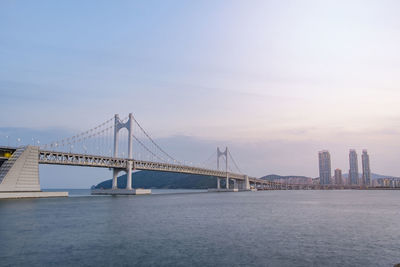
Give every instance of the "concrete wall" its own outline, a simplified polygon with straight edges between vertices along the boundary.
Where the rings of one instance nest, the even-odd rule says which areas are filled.
[[[38,161],[39,153],[39,148],[32,146],[27,146],[18,159],[14,163],[4,178],[0,185],[0,192],[34,191],[40,191],[39,172],[39,165]]]

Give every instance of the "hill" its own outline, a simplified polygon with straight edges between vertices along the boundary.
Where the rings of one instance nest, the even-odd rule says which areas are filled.
[[[209,176],[187,174],[177,173],[163,172],[153,171],[138,171],[132,174],[133,182],[132,184],[133,188],[148,188],[171,189],[201,189],[216,188],[217,183],[215,177]],[[102,182],[93,187],[97,188],[101,188],[108,189],[112,187],[112,179],[109,179]],[[117,181],[118,185],[118,188],[126,188],[126,174],[125,174],[118,177]],[[221,181],[221,187],[223,182]]]
[[[301,176],[294,176],[296,175],[288,176],[282,176],[274,174],[270,174],[272,175],[267,175],[260,178],[260,179],[272,181],[280,183],[302,184],[311,184],[313,183],[313,179],[309,177]]]
[[[282,176],[274,174],[269,174],[271,175],[267,175],[260,178],[261,179],[265,180],[269,180],[273,181],[271,180],[286,179],[294,178],[301,179],[308,179],[311,177],[302,176],[298,176],[294,175],[290,176]]]
[[[133,180],[132,186],[135,188],[147,188],[170,189],[201,189],[216,188],[216,181],[215,177],[209,176],[175,173],[152,171],[138,171],[132,174]],[[270,174],[259,178],[261,179],[279,182],[285,182],[300,184],[305,184],[312,183],[312,178],[304,176],[282,176],[274,174]],[[97,184],[94,188],[103,188],[107,189],[112,187],[112,180],[110,179]],[[118,177],[118,188],[126,188],[126,174],[125,174]],[[393,176],[386,176],[372,173],[372,179],[385,178],[389,178]],[[225,187],[225,180],[221,179],[221,187]],[[347,177],[347,173],[342,176]]]

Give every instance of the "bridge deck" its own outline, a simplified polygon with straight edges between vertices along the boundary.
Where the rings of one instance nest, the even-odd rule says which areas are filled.
[[[115,168],[123,170],[126,170],[128,161],[133,161],[134,169],[139,170],[157,171],[182,173],[211,176],[222,178],[227,178],[227,172],[209,169],[177,164],[155,162],[124,158],[118,158],[102,156],[53,151],[45,150],[39,150],[39,164],[67,165],[74,166],[96,167],[107,168]],[[330,185],[308,184],[288,184],[259,179],[254,177],[248,177],[250,183],[257,184],[261,186],[266,185],[268,189],[323,189],[327,190],[332,189],[371,189],[374,187],[364,187],[357,185]],[[228,173],[229,178],[244,181],[246,176],[247,175],[229,172]],[[12,152],[16,150],[16,148],[10,147],[0,147],[0,152]],[[1,164],[10,158],[0,155]]]
[[[234,179],[244,181],[246,176],[247,175],[241,174],[210,169],[191,166],[168,163],[163,163],[124,158],[117,158],[104,156],[73,153],[44,150],[39,150],[39,158],[38,163],[41,164],[64,165],[75,166],[96,167],[105,168],[115,168],[125,170],[127,166],[127,162],[132,160],[134,169],[139,170],[159,171],[191,174],[211,176],[222,178],[226,178],[228,173],[228,177]],[[259,179],[255,177],[248,177],[250,182],[265,185],[273,186],[277,187],[282,185],[278,183],[266,180]],[[0,147],[1,151],[13,152],[17,149],[14,147]],[[1,161],[4,162],[9,159],[1,155]]]
[[[127,163],[129,161],[133,161],[134,169],[139,170],[161,171],[183,173],[212,176],[224,178],[227,176],[226,172],[215,170],[190,166],[167,163],[163,163],[139,160],[123,158],[103,157],[105,156],[90,155],[60,152],[40,150],[39,153],[39,163],[42,164],[68,165],[75,166],[100,167],[107,168],[115,168],[126,169]],[[228,172],[230,178],[241,180],[245,180],[245,176],[246,175]]]
[[[108,157],[102,156],[81,154],[40,150],[39,153],[39,163],[44,164],[67,165],[76,166],[97,167],[126,169],[127,163],[129,161],[133,161],[134,169],[139,170],[159,171],[191,174],[211,176],[223,178],[227,178],[227,174],[225,171],[221,171],[197,167],[167,163],[163,163],[139,160],[133,159]],[[257,183],[265,185],[271,185],[280,186],[280,184],[275,182],[260,179],[253,177],[249,177],[249,181],[252,183]],[[246,175],[236,173],[228,172],[229,179],[231,178],[244,181]]]

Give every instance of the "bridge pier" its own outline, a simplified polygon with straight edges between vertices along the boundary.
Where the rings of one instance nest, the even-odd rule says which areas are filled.
[[[247,185],[246,180],[242,180],[244,181],[241,181],[241,186],[242,184],[241,188],[243,191],[247,191],[250,190]]]
[[[244,187],[244,182],[241,180],[234,178],[230,178],[228,177],[224,179],[227,179],[226,186],[223,188],[221,188],[221,186],[220,181],[225,178],[217,177],[217,188],[211,188],[207,190],[210,192],[237,192],[243,189]],[[229,184],[229,180],[231,179],[233,180],[233,184],[232,188]]]
[[[118,189],[117,180],[118,174],[122,169],[113,168],[113,174],[112,189],[108,189],[104,190],[96,189],[92,190],[92,194],[117,195],[130,195],[147,194],[151,194],[151,189],[132,189],[132,172],[134,169],[133,152],[132,148],[133,140],[133,128],[134,118],[131,112],[128,119],[125,123],[121,121],[118,114],[115,114],[114,119],[114,158],[118,158],[118,134],[120,129],[126,128],[128,131],[128,159],[126,162],[125,170],[127,178],[126,185],[126,189]]]
[[[112,189],[118,189],[117,180],[118,174],[120,171],[119,169],[115,169],[114,167],[113,172],[113,176],[112,185]]]
[[[247,190],[250,190],[251,189],[250,184],[249,178],[248,175],[245,175],[245,181],[244,179],[245,186],[244,184],[245,188],[243,189]]]
[[[132,161],[128,161],[127,163],[127,167],[126,171],[127,175],[127,182],[126,189],[128,190],[132,190],[132,177],[133,163]]]
[[[132,184],[133,154],[132,147],[133,141],[132,137],[133,133],[133,121],[134,121],[132,112],[129,115],[128,121],[124,123],[120,119],[118,114],[115,114],[114,119],[114,157],[117,158],[118,156],[118,134],[121,129],[126,128],[128,131],[128,160],[126,166],[127,181],[126,186],[126,190],[132,190]],[[113,184],[112,189],[117,189],[117,176],[119,171],[114,169],[113,176]]]
[[[238,190],[243,190],[244,188],[244,184],[242,180],[237,180],[237,186]]]

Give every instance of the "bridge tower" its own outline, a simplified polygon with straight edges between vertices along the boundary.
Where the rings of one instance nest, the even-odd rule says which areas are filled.
[[[119,138],[118,134],[121,129],[125,128],[129,131],[128,140],[128,159],[132,159],[127,161],[126,171],[127,175],[127,182],[126,189],[131,191],[132,187],[132,171],[134,167],[133,164],[133,156],[132,145],[133,141],[132,137],[133,133],[133,128],[134,120],[131,112],[128,119],[125,123],[121,121],[118,114],[115,114],[114,121],[114,158],[118,157],[118,142]],[[117,177],[120,170],[113,168],[113,175],[112,188],[117,190]]]
[[[222,152],[217,146],[217,168],[219,171],[220,167],[219,161],[220,157],[224,156],[225,158],[225,162],[226,180],[226,189],[229,189],[229,180],[228,163],[228,148],[226,147],[224,152]],[[220,178],[217,178],[217,188],[220,189]]]

